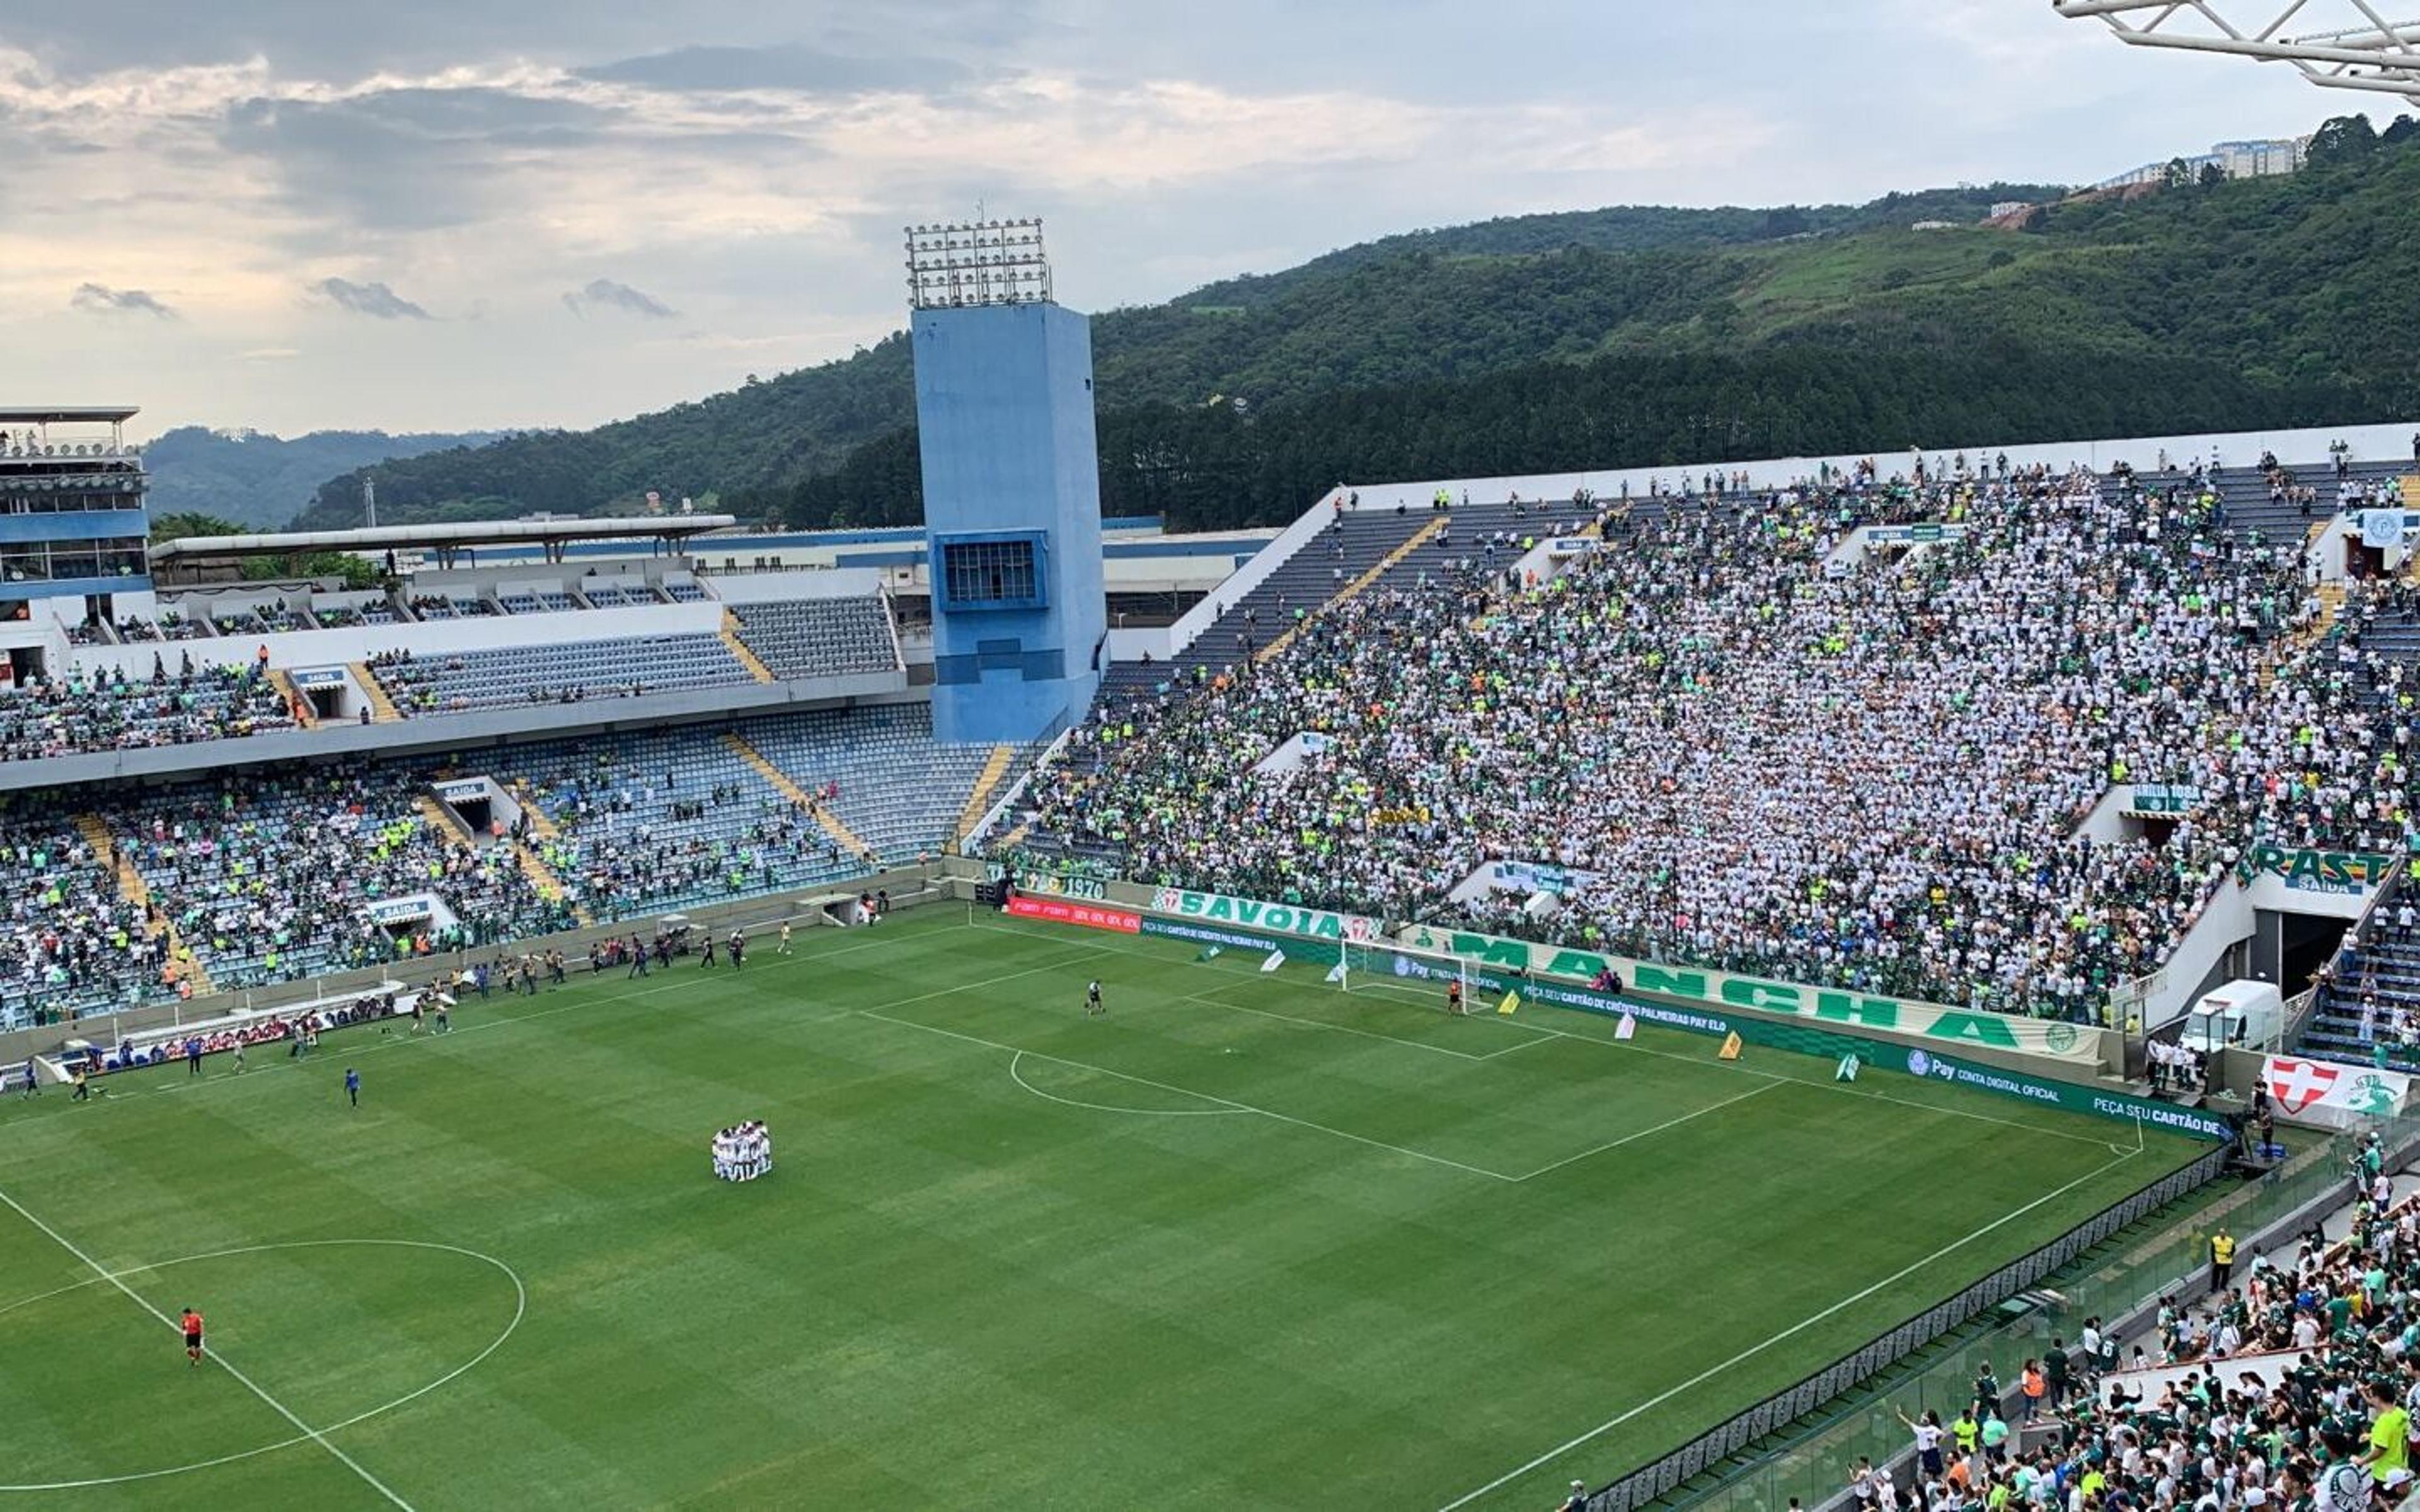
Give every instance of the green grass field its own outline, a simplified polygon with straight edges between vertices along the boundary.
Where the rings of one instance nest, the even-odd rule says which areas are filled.
[[[743,975],[697,967],[464,1007],[449,1039],[342,1031],[307,1065],[256,1051],[250,1071],[139,1072],[80,1106],[58,1089],[0,1110],[0,1484],[26,1504],[83,1507],[1541,1507],[1574,1476],[1597,1484],[1838,1354],[2190,1157],[2185,1143],[1883,1073],[1838,1088],[1826,1063],[1768,1051],[1726,1067],[1710,1041],[1651,1030],[1617,1044],[1610,1023],[1548,1007],[1450,1020],[1434,995],[1340,994],[1308,965],[1264,975],[1240,952],[1196,964],[1191,947],[1010,923],[952,903],[862,932],[806,931],[787,960],[761,943]],[[708,1135],[747,1116],[768,1121],[778,1168],[743,1186],[710,1179]],[[218,1360],[194,1370],[163,1316],[203,1309]],[[1103,980],[1111,1014],[1087,1022],[1079,999],[1088,976]],[[364,1105],[345,1106],[345,1067],[362,1071]]]

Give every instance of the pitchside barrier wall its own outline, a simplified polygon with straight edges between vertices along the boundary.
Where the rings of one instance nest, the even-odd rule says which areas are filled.
[[[1947,1051],[1953,1063],[2082,1088],[2125,1106],[2122,1112],[2078,1103],[2072,1092],[1986,1088],[2125,1118],[2180,1112],[2167,1104],[2144,1103],[2108,1086],[2123,1066],[2124,1036],[2117,1030],[1837,989],[1809,987],[1719,971],[1676,966],[1471,932],[1417,926],[1391,932],[1377,918],[1300,906],[1082,876],[1020,872],[1020,891],[1110,903],[1132,909],[1146,921],[1141,932],[1242,948],[1283,948],[1292,958],[1332,964],[1344,946],[1398,946],[1466,957],[1476,977],[1498,992],[1516,985],[1527,997],[1598,1013],[1630,1012],[1644,1023],[1719,1037],[1737,1031],[1745,1041],[1835,1057],[1852,1052],[1874,1060],[1885,1046],[1900,1046],[1899,1066],[1908,1052],[1922,1051],[1931,1065]],[[1607,969],[1624,985],[1618,996],[1597,992],[1588,984]],[[1419,975],[1415,958],[1396,957],[1404,975]]]
[[[1789,985],[1709,971],[1684,970],[1484,935],[1411,931],[1403,943],[1445,942],[1468,962],[1472,981],[1492,995],[1517,990],[1522,998],[1719,1039],[1737,1033],[1744,1042],[1834,1059],[1854,1054],[1864,1064],[2051,1107],[2217,1141],[2234,1137],[2226,1119],[2215,1113],[2137,1097],[2097,1079],[2107,1030]],[[1252,951],[1282,950],[1292,961],[1331,966],[1345,952],[1365,949],[1406,980],[1441,979],[1446,971],[1414,956],[1382,954],[1396,942],[1379,921],[1363,917],[1169,887],[1155,888],[1083,876],[1019,872],[1017,912],[1035,919]],[[1650,985],[1613,994],[1573,980],[1574,967],[1592,973],[1600,967],[1630,968]],[[1745,1006],[1749,996],[1775,1007]]]
[[[898,908],[948,897],[971,897],[973,883],[961,876],[961,868],[936,864],[899,868],[818,888],[692,906],[668,906],[555,934],[403,958],[317,978],[213,994],[179,1002],[84,1013],[76,1022],[0,1032],[0,1065],[23,1061],[28,1054],[52,1055],[69,1038],[115,1042],[116,1037],[258,1009],[342,1002],[392,978],[419,987],[441,969],[538,950],[563,949],[568,970],[584,967],[589,945],[639,933],[651,938],[659,919],[680,914],[694,927],[721,936],[737,926],[755,934],[786,920],[805,928],[835,923],[824,912],[825,905],[855,898],[862,891],[888,890]]]

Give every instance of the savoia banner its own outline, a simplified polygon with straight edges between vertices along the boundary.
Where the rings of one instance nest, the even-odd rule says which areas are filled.
[[[1171,887],[1159,887],[1154,895],[1152,908],[1186,918],[1231,924],[1282,934],[1331,942],[1385,943],[1384,924],[1366,917],[1334,913],[1290,904],[1267,903]]]
[[[1956,1008],[1851,990],[1805,986],[1694,967],[1682,967],[1468,932],[1415,927],[1402,932],[1402,943],[1422,949],[1445,950],[1502,969],[1590,981],[1609,968],[1630,991],[1714,1009],[1748,1009],[1795,1016],[1852,1032],[1863,1029],[1918,1036],[1946,1044],[1995,1049],[2079,1061],[2098,1061],[2098,1037],[2067,1023]]]

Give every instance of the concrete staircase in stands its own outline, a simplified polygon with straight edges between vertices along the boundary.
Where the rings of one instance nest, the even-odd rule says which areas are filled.
[[[722,737],[727,747],[753,768],[770,786],[812,815],[830,837],[848,854],[870,861],[878,860],[878,854],[824,805],[735,732],[726,732]]]

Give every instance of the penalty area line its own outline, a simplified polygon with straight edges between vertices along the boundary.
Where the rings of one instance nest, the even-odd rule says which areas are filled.
[[[411,1504],[321,1433],[303,1421],[220,1354],[210,1350],[208,1358],[313,1443],[317,1443],[388,1502],[404,1512],[413,1512]],[[180,1325],[131,1288],[117,1274],[108,1270],[7,1193],[0,1190],[0,1204],[6,1205],[172,1332],[180,1332]]]
[[[1970,1243],[2097,1179],[2139,1153],[2131,1150],[1947,1244],[1880,1281],[1823,1309],[1542,1454],[1528,1462],[1444,1504],[1438,1512],[1456,1512],[1741,1364],[1892,1286]]]

